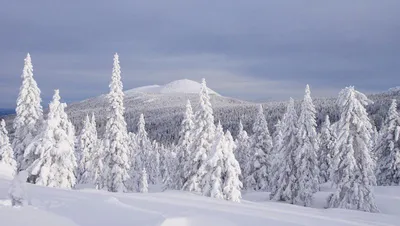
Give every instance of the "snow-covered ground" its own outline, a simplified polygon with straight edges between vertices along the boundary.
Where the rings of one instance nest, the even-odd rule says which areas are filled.
[[[135,193],[123,194],[92,190],[67,190],[50,188],[33,185],[28,185],[28,191],[32,206],[17,208],[11,207],[7,198],[7,194],[10,181],[6,179],[0,179],[0,226],[25,226],[30,225],[53,226],[71,226],[75,225],[86,226],[131,226],[135,225],[146,226],[228,226],[267,225],[276,226],[297,225],[328,226],[349,225],[360,226],[375,225],[379,226],[400,225],[400,187],[380,187],[376,189],[378,204],[382,212],[377,214],[339,209],[308,208],[281,203],[270,202],[267,198],[268,193],[251,193],[244,195],[245,200],[240,203],[236,203],[208,198],[184,192],[176,191],[159,192],[143,194]],[[330,193],[324,188],[322,192],[316,194],[315,207],[322,207],[325,198]]]

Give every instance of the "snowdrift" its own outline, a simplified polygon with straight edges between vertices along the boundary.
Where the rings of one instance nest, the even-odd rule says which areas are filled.
[[[263,226],[268,225],[279,226],[300,225],[321,226],[319,225],[330,226],[349,225],[356,226],[379,225],[384,226],[399,225],[400,219],[400,187],[377,188],[377,200],[382,212],[377,214],[339,209],[328,209],[308,208],[281,203],[268,202],[266,193],[251,193],[244,196],[252,201],[245,200],[241,203],[234,203],[204,197],[189,193],[177,191],[169,191],[161,193],[153,193],[141,194],[135,193],[121,194],[92,190],[67,190],[50,188],[32,185],[28,185],[28,192],[31,200],[32,206],[20,208],[12,208],[7,200],[7,193],[10,181],[5,179],[0,179],[0,219],[1,225],[12,226],[16,225],[67,226],[130,226],[134,225],[147,226],[246,226]],[[322,202],[329,191],[316,194],[317,203]]]

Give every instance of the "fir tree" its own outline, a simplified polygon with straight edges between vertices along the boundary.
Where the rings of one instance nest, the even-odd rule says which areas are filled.
[[[94,184],[94,170],[93,168],[94,162],[93,162],[96,156],[97,152],[96,147],[97,149],[97,134],[90,119],[87,114],[84,122],[84,126],[78,138],[78,152],[80,157],[78,161],[78,169],[77,182],[80,184]]]
[[[205,172],[203,178],[201,182],[202,192],[203,195],[206,196],[219,199],[224,199],[223,188],[223,177],[222,179],[224,168],[224,152],[226,148],[226,142],[222,127],[220,123],[219,123],[216,129],[215,135],[215,139],[212,145],[212,151],[209,155],[209,157],[205,163],[200,167],[199,171]]]
[[[13,125],[14,129],[14,137],[12,145],[17,163],[18,170],[25,170],[35,159],[24,159],[24,153],[26,148],[38,133],[43,116],[43,112],[41,104],[40,91],[33,77],[33,68],[30,55],[28,53],[25,59],[22,76],[22,85],[21,85],[17,101],[16,114]]]
[[[148,176],[145,168],[144,167],[140,174],[139,187],[139,192],[142,193],[147,193],[148,191],[148,184],[147,180]]]
[[[397,111],[397,105],[396,100],[393,100],[388,112],[388,114],[379,147],[377,150],[378,157],[377,168],[377,184],[381,186],[400,185],[400,117]]]
[[[223,159],[224,163],[223,178],[223,189],[222,189],[225,200],[236,202],[240,202],[241,196],[242,183],[239,178],[241,174],[240,167],[238,162],[235,157],[233,152],[236,146],[234,142],[230,132],[228,130],[225,134],[225,140],[226,144],[225,149],[223,153],[224,155]]]
[[[8,166],[9,166],[13,173],[14,174],[9,176],[15,176],[17,164],[14,158],[14,155],[13,150],[9,141],[8,132],[6,129],[6,125],[4,119],[1,119],[0,124],[0,164],[4,164]]]
[[[241,174],[240,176],[242,180],[248,177],[249,173],[246,168],[246,165],[250,165],[248,163],[250,159],[250,141],[249,137],[243,127],[241,120],[239,123],[239,132],[235,142],[236,146],[235,151],[235,156],[239,164],[241,170]]]
[[[213,110],[211,104],[205,79],[203,79],[201,88],[199,96],[199,106],[197,111],[195,115],[194,126],[194,131],[193,133],[194,139],[190,149],[190,164],[187,164],[190,166],[190,170],[187,171],[191,173],[183,187],[184,190],[191,191],[200,192],[203,188],[201,187],[199,182],[203,180],[203,178],[206,172],[201,171],[200,168],[207,161],[208,155],[211,150],[215,132],[215,126],[214,121]]]
[[[129,139],[127,131],[127,126],[124,117],[124,111],[123,98],[124,100],[123,85],[121,79],[121,72],[119,62],[119,58],[116,53],[114,56],[114,61],[111,84],[109,85],[110,91],[107,97],[109,102],[108,115],[104,137],[105,161],[105,168],[106,166],[105,177],[107,190],[113,192],[125,192],[129,189],[126,188],[129,178],[130,163],[129,154],[130,156],[129,147]]]
[[[262,106],[260,105],[255,121],[253,125],[253,134],[251,138],[251,154],[248,163],[250,167],[249,175],[245,179],[246,183],[246,187],[251,189],[258,190],[268,190],[271,179],[269,173],[271,169],[272,140],[269,132],[267,123],[264,115]]]
[[[104,167],[103,161],[104,157],[104,145],[103,147],[104,142],[102,140],[98,139],[96,123],[95,115],[93,113],[90,121],[91,127],[92,133],[91,131],[92,137],[96,139],[94,142],[95,144],[91,159],[92,160],[92,164],[90,166],[91,177],[92,181],[94,184],[96,189],[101,189],[103,188],[105,183],[103,175]]]
[[[190,148],[194,138],[193,134],[194,130],[194,125],[193,120],[194,118],[190,101],[188,99],[187,101],[185,114],[181,126],[181,130],[179,133],[179,139],[177,147],[177,153],[178,171],[176,174],[176,184],[177,182],[176,189],[182,189],[184,185],[190,176],[191,164],[190,156],[191,156]]]
[[[373,172],[373,161],[370,155],[371,151],[371,140],[372,126],[369,120],[365,107],[370,102],[365,95],[355,90],[354,87],[347,87],[340,92],[338,100],[338,104],[341,111],[341,115],[338,124],[338,139],[336,145],[337,151],[334,156],[332,178],[333,183],[337,187],[336,192],[329,197],[328,204],[329,208],[342,208],[360,210],[370,212],[378,212],[373,191],[373,187],[375,184],[375,176]]]
[[[26,188],[26,184],[28,173],[25,171],[21,171],[17,174],[16,174],[13,180],[9,189],[9,196],[11,200],[12,206],[19,207],[28,205],[28,198]]]
[[[316,127],[316,121],[315,117],[316,111],[311,98],[309,86],[307,84],[305,91],[304,101],[302,102],[300,115],[298,121],[298,130],[297,135],[299,144],[295,154],[297,155],[296,162],[297,169],[296,176],[297,178],[295,187],[299,189],[295,192],[296,196],[293,202],[306,206],[310,206],[312,202],[312,197],[314,193],[318,191],[319,173],[317,158],[317,151],[319,148]]]
[[[34,159],[33,162],[27,169],[31,176],[29,181],[39,185],[63,188],[71,188],[76,184],[76,179],[74,174],[77,165],[74,153],[74,128],[67,115],[65,112],[66,103],[60,103],[59,91],[56,89],[52,101],[49,105],[49,112],[42,131],[25,150],[25,159],[28,155],[30,159]]]
[[[275,173],[273,178],[273,182],[272,191],[270,196],[272,200],[285,201],[291,203],[295,203],[294,199],[296,196],[295,192],[298,191],[298,187],[296,187],[296,183],[297,177],[296,173],[297,171],[296,159],[298,154],[296,151],[298,147],[299,143],[297,133],[298,129],[297,127],[298,117],[296,111],[294,107],[294,101],[291,97],[286,111],[282,119],[282,128],[283,141],[281,146],[279,150],[279,154],[278,158],[281,160],[279,168]]]
[[[330,173],[332,169],[332,162],[333,156],[335,152],[336,134],[334,130],[331,127],[330,120],[328,115],[326,115],[325,120],[322,126],[321,127],[320,140],[319,161],[318,159],[320,172],[319,178],[321,184],[329,181],[330,175]]]

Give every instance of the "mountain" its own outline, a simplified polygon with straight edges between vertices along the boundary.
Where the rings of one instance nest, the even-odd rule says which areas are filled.
[[[137,122],[140,114],[143,113],[146,121],[146,128],[150,138],[165,143],[172,143],[177,141],[181,123],[187,99],[191,101],[194,110],[197,110],[198,100],[198,92],[200,88],[200,84],[190,80],[184,79],[171,82],[165,85],[157,85],[147,86],[126,90],[124,102],[126,111],[125,118],[127,123],[128,131],[132,132],[136,132]],[[209,89],[212,104],[216,123],[220,121],[224,128],[230,130],[234,137],[237,133],[239,120],[242,120],[244,128],[250,135],[252,132],[252,125],[258,104],[219,95],[216,91]],[[104,131],[106,122],[106,110],[108,105],[106,95],[100,96],[78,102],[69,104],[66,110],[75,127],[78,135],[82,127],[82,122],[86,114],[90,114],[94,113],[96,116],[99,135],[101,136]],[[391,89],[390,91],[374,94],[367,95],[374,103],[366,107],[372,121],[379,129],[383,122],[392,99],[396,99],[400,102],[400,92],[396,89]],[[325,115],[329,115],[332,122],[338,121],[340,115],[336,103],[336,98],[321,98],[313,97],[317,112],[317,124],[320,125],[324,119]],[[272,102],[263,103],[264,112],[267,120],[270,131],[273,132],[276,121],[282,117],[286,107],[286,101]],[[7,126],[11,134],[13,133],[12,120],[13,116],[6,116]],[[299,112],[301,100],[294,101]]]
[[[164,85],[153,85],[140,87],[132,89],[125,91],[125,95],[129,96],[129,95],[137,93],[147,93],[170,94],[174,93],[187,94],[195,94],[199,93],[201,86],[201,84],[195,81],[187,79],[180,79],[182,80],[177,80]],[[219,95],[219,94],[209,88],[208,89],[209,94]]]

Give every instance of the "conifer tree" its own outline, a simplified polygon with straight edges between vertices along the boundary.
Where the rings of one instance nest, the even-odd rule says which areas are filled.
[[[34,159],[33,163],[27,168],[30,175],[29,181],[39,185],[62,188],[71,188],[76,184],[75,172],[77,164],[74,152],[74,128],[67,115],[65,112],[66,103],[60,103],[60,98],[59,91],[56,89],[52,101],[49,105],[49,112],[41,133],[37,135],[31,144],[27,146],[24,158]]]
[[[179,133],[179,139],[177,147],[177,162],[178,166],[176,176],[176,184],[177,182],[176,189],[182,189],[184,185],[190,176],[191,164],[190,156],[191,156],[190,148],[194,138],[193,134],[194,130],[194,125],[193,120],[194,118],[191,105],[190,100],[187,100],[185,115],[181,124],[181,129]]]
[[[31,164],[34,159],[24,159],[24,153],[26,148],[38,133],[43,116],[43,112],[41,104],[40,91],[34,78],[33,77],[33,68],[29,52],[24,61],[24,66],[22,76],[22,85],[21,85],[17,101],[16,116],[13,123],[14,133],[14,137],[12,145],[17,163],[18,170],[24,170]]]
[[[241,174],[240,167],[238,162],[235,157],[233,152],[236,146],[234,142],[230,132],[228,130],[225,134],[225,139],[226,145],[225,147],[223,161],[224,161],[223,180],[223,188],[222,190],[224,195],[224,199],[230,201],[236,202],[240,202],[241,196],[242,183],[239,178]]]
[[[269,173],[271,169],[271,165],[272,143],[272,139],[269,132],[267,122],[264,115],[262,105],[260,105],[258,111],[255,121],[253,125],[253,134],[251,138],[251,153],[250,158],[248,162],[250,171],[249,170],[249,175],[245,178],[247,188],[257,190],[268,190],[271,179]]]
[[[16,172],[17,163],[16,162],[14,158],[14,154],[9,140],[8,133],[4,119],[1,119],[0,124],[0,164],[4,164],[10,167],[10,168],[13,173],[14,174],[9,176],[13,177]]]
[[[142,193],[147,193],[148,191],[148,184],[147,180],[148,176],[145,168],[144,167],[140,174],[139,187],[139,192]]]
[[[321,128],[320,140],[319,161],[318,159],[320,172],[319,179],[320,183],[324,183],[329,181],[330,175],[331,169],[332,171],[332,166],[333,156],[335,152],[336,134],[334,130],[331,127],[330,120],[328,115],[326,115],[325,120]]]
[[[235,142],[236,148],[234,149],[235,155],[236,158],[239,164],[241,170],[241,174],[240,176],[242,180],[248,176],[249,174],[250,173],[246,171],[246,164],[247,166],[250,159],[251,150],[250,149],[250,141],[249,137],[246,132],[243,128],[242,122],[240,119],[239,126],[239,132]]]
[[[78,161],[78,169],[77,182],[80,184],[95,184],[95,168],[92,167],[95,165],[94,160],[96,159],[97,151],[97,134],[95,126],[87,114],[84,122],[84,126],[78,138],[78,152],[80,157]]]
[[[341,113],[340,119],[338,123],[338,139],[336,144],[337,152],[334,156],[332,178],[333,183],[336,187],[336,192],[329,197],[328,203],[328,207],[333,208],[342,208],[360,210],[370,212],[378,212],[372,187],[376,184],[371,155],[371,140],[372,126],[365,108],[370,102],[365,95],[355,90],[354,87],[347,87],[339,93],[338,103]]]
[[[388,112],[388,114],[379,147],[377,152],[378,156],[377,169],[377,184],[381,186],[400,185],[400,117],[397,111],[397,104],[395,98],[392,102]]]
[[[129,140],[126,123],[124,117],[124,111],[123,98],[124,100],[123,85],[121,79],[121,73],[118,54],[115,54],[111,81],[109,86],[110,91],[107,97],[109,102],[108,111],[108,116],[104,138],[105,160],[105,168],[106,166],[105,177],[107,190],[111,192],[128,192],[127,185],[129,178],[130,161],[129,157],[130,153],[128,144]]]
[[[18,172],[15,176],[13,180],[9,189],[9,198],[10,196],[12,206],[19,207],[28,205],[28,198],[26,190],[26,183],[28,174],[25,170]]]
[[[317,150],[319,149],[318,140],[316,129],[316,111],[311,98],[309,86],[307,84],[305,91],[304,99],[301,106],[301,110],[298,122],[298,130],[297,135],[299,143],[298,147],[296,151],[297,156],[296,161],[297,170],[296,175],[297,178],[295,187],[297,187],[299,191],[295,191],[296,196],[293,202],[306,206],[311,206],[313,194],[319,190],[318,186],[319,182],[319,172],[317,158]]]
[[[199,105],[195,115],[194,126],[194,131],[193,133],[194,139],[190,149],[190,162],[189,166],[191,166],[189,170],[190,174],[186,182],[183,187],[184,190],[191,191],[199,192],[203,190],[200,184],[206,172],[200,170],[200,167],[208,160],[208,155],[211,151],[215,133],[215,126],[214,121],[213,110],[211,104],[205,79],[203,79],[201,88],[199,96]]]
[[[224,164],[224,153],[227,145],[221,124],[219,123],[216,129],[215,135],[215,139],[212,145],[212,150],[209,155],[209,157],[205,163],[200,167],[199,171],[204,172],[204,176],[201,182],[202,192],[203,195],[206,196],[219,199],[224,199],[223,188],[223,174],[225,169]]]
[[[104,169],[104,165],[103,161],[104,157],[104,145],[103,147],[104,142],[102,140],[98,139],[96,123],[95,115],[93,113],[90,121],[91,125],[91,129],[92,131],[91,133],[93,138],[96,138],[94,151],[92,153],[92,163],[90,167],[91,171],[92,181],[94,184],[96,189],[101,189],[103,188],[105,183],[104,178],[104,172],[103,174]]]
[[[282,119],[282,129],[283,141],[279,151],[278,151],[280,156],[278,157],[281,161],[279,168],[275,173],[273,179],[273,183],[271,195],[270,194],[271,199],[279,201],[285,201],[291,203],[295,203],[295,196],[294,192],[299,190],[296,186],[297,175],[296,174],[297,170],[296,159],[298,153],[296,151],[298,147],[299,143],[297,133],[298,129],[297,127],[298,117],[296,111],[294,107],[294,101],[291,97],[286,111]]]

